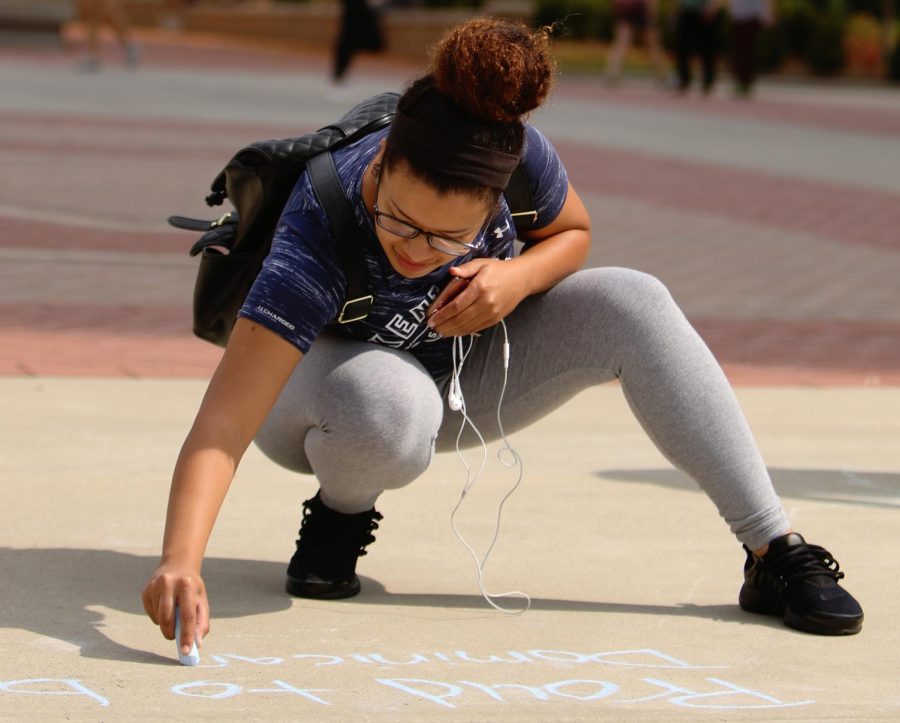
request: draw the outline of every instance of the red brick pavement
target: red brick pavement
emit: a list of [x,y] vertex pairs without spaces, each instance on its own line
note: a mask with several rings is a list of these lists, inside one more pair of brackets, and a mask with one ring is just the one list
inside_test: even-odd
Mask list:
[[[217,349],[190,336],[188,298],[174,308],[122,307],[63,304],[0,304],[0,374],[159,377],[209,376],[220,354]],[[735,384],[900,384],[900,323],[838,320],[792,321],[780,319],[728,320],[692,319]],[[854,243],[872,243],[896,250],[896,239],[888,232],[863,236],[850,224],[839,224],[841,213],[854,210],[835,192],[829,212],[832,222],[820,225],[814,212],[803,217],[797,207],[822,208],[822,191],[805,184],[793,195],[780,179],[759,179],[758,174],[698,169],[697,164],[672,163],[609,150],[573,148],[567,157],[575,160],[573,176],[584,172],[580,163],[590,163],[591,157],[604,159],[586,185],[594,192],[606,192],[682,208],[709,209],[711,189],[721,189],[712,202],[717,213],[788,228],[801,228]],[[16,219],[5,219],[1,245],[15,247],[147,251],[183,253],[192,237],[188,234],[109,231]],[[869,206],[881,206],[885,215],[897,214],[878,193]],[[691,185],[673,178],[691,178]],[[766,204],[775,196],[779,204]]]
[[[849,188],[821,182],[791,180],[760,172],[720,168],[709,164],[663,159],[635,152],[558,143],[576,184],[587,192],[642,201],[655,205],[714,214],[855,245],[862,244],[889,251],[900,250],[900,206],[895,195]],[[40,304],[0,303],[0,374],[152,377],[209,376],[221,350],[190,336],[189,299],[168,307],[77,304],[56,300]],[[832,319],[813,320],[693,318],[695,324],[736,384],[900,384],[900,322]],[[731,115],[879,135],[900,131],[900,113],[888,109],[837,107],[814,103],[762,100],[747,104],[723,100],[673,99],[640,90],[617,91],[563,84],[557,92],[692,113]],[[121,232],[5,217],[0,246],[182,253],[190,238],[180,233]],[[267,53],[254,49],[227,49],[215,41],[190,44],[150,38],[144,45],[147,63],[218,67],[327,69],[327,60],[300,54]],[[208,132],[203,148],[188,149],[151,143],[143,148],[128,147],[132,156],[193,153],[197,160],[222,161],[233,148],[229,140],[238,130],[249,137],[289,135],[295,130],[218,124]],[[141,130],[132,137],[152,139],[152,131],[189,132],[200,126],[190,121],[141,121],[83,117],[66,120],[68,128]],[[20,143],[5,142],[0,150],[28,150],[36,154],[92,155],[124,152],[82,139],[67,140],[65,144],[33,139]],[[4,112],[0,119],[49,128],[61,119],[48,115]],[[35,53],[29,62],[70,62],[71,56]],[[0,63],[13,57],[0,50]]]
[[755,319],[749,320],[701,319],[692,319],[694,325],[723,365],[730,379],[736,384],[867,385],[900,386],[900,322],[852,321],[838,319],[816,320]]
[[[621,196],[679,210],[718,214],[738,220],[802,232],[844,243],[900,251],[900,198],[895,194],[781,176],[757,171],[729,168],[707,163],[660,157],[645,153],[564,142],[555,142],[579,191],[612,196]],[[122,157],[182,160],[188,155],[209,162],[210,168],[219,169],[236,147],[224,141],[249,127],[245,125],[218,124],[223,143],[219,146],[207,140],[203,149],[185,149],[179,145],[161,146],[151,141],[144,147],[139,139],[125,147],[120,144],[101,145],[76,139],[63,144],[50,140],[16,144],[15,150],[28,150],[54,156]],[[115,235],[99,231],[97,240],[90,240],[85,232],[76,232],[74,239],[66,234],[45,234],[41,228],[12,220],[13,229],[39,247],[57,244],[65,247],[114,248]],[[202,123],[75,118],[72,126],[85,125],[98,133],[110,127],[136,130],[135,139],[151,137],[155,130],[194,130],[201,133]],[[174,251],[175,237],[157,242],[147,234],[131,232],[122,237],[121,249]],[[274,137],[291,133],[285,127],[256,127],[253,137]],[[56,122],[38,114],[19,115],[0,113],[0,119],[14,117],[23,123]],[[0,245],[20,245],[12,232],[0,240]],[[195,198],[200,199],[207,190],[205,186],[195,188]],[[296,134],[308,129],[294,129]]]
[[[160,308],[144,306],[118,307],[87,304],[47,303],[39,304],[0,304],[0,375],[120,377],[209,377],[222,351],[190,335],[190,309],[186,306]],[[900,385],[900,322],[864,322],[840,320],[799,321],[775,319],[731,320],[694,318],[693,322],[735,384]]]
[[[151,253],[186,253],[193,239],[192,235],[174,230],[168,233],[127,230],[112,230],[43,221],[37,221],[0,215],[0,227],[3,231],[0,237],[0,247],[35,249],[65,249],[99,251],[125,251]],[[209,218],[214,218],[217,214],[211,210]]]
[[740,221],[762,224],[811,234],[843,243],[900,251],[900,195],[781,176],[762,172],[723,167],[706,163],[663,158],[638,152],[592,147],[564,142],[555,143],[575,184],[581,190],[609,196],[622,196],[680,210],[718,214]]
[[[7,129],[14,124],[33,130],[38,129],[42,135],[40,142],[32,142],[30,149],[40,151],[52,150],[64,152],[71,147],[71,138],[61,139],[58,135],[63,131],[71,135],[73,131],[84,130],[96,134],[108,131],[128,134],[129,149],[162,151],[166,148],[158,140],[161,132],[179,132],[192,133],[192,142],[202,141],[202,149],[187,147],[179,152],[193,153],[202,158],[211,154],[210,147],[240,135],[255,139],[261,136],[275,137],[296,132],[305,132],[313,128],[299,129],[286,124],[242,123],[218,121],[214,124],[198,119],[177,119],[92,116],[69,112],[63,117],[57,114],[0,109],[0,120]],[[75,148],[100,153],[120,152],[115,144],[79,141]],[[22,149],[22,145],[8,140],[4,147],[14,150]]]
[[141,306],[128,307],[84,304],[46,303],[42,304],[0,304],[0,375],[116,377],[208,377],[222,354],[220,349],[191,335],[190,311],[187,306],[165,308]]

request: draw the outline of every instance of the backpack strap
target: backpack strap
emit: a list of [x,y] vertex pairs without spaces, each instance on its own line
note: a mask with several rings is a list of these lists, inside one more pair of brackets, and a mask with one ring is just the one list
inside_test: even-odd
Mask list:
[[516,167],[504,192],[517,232],[532,228],[537,221],[538,215],[533,203],[532,189],[521,162]]
[[346,300],[337,318],[338,323],[344,324],[364,319],[370,311],[374,297],[368,293],[368,277],[364,256],[354,242],[358,237],[354,213],[340,183],[331,152],[325,151],[310,158],[306,165],[313,190],[318,201],[328,216],[339,259],[344,270],[347,282]]

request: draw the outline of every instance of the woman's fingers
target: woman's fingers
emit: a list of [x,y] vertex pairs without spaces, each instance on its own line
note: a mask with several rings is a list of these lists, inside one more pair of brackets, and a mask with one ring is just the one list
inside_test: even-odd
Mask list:
[[197,630],[198,616],[197,612],[198,600],[192,581],[183,579],[180,583],[178,591],[178,602],[175,609],[180,618],[180,638],[177,642],[183,654],[189,654],[192,646],[197,637]]
[[450,337],[470,335],[481,331],[499,322],[500,318],[478,309],[476,304],[466,309],[435,329],[444,336]]
[[180,617],[181,637],[178,643],[183,650],[186,644],[188,653],[194,639],[200,639],[209,631],[209,610],[203,581],[197,573],[161,569],[149,581],[142,592],[142,600],[145,610],[150,618],[160,629],[165,638],[171,640],[175,638],[175,614],[177,609]]

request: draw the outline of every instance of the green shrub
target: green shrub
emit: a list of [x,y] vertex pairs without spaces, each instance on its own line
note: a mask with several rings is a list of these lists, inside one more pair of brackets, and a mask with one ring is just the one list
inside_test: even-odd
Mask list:
[[829,15],[843,22],[849,13],[847,0],[828,0],[828,2],[824,4],[823,10]]
[[843,42],[843,24],[838,16],[830,14],[823,13],[818,15],[813,26],[806,58],[811,71],[817,75],[828,76],[837,75],[845,66],[845,54]]
[[677,0],[659,0],[658,5],[658,29],[660,36],[660,42],[664,49],[669,52],[674,52],[674,37],[675,19]]
[[882,72],[884,66],[885,56],[883,28],[880,22],[870,14],[853,14],[848,16],[843,26],[843,41],[846,60],[846,69],[851,73],[873,77],[878,77]]
[[757,61],[759,69],[763,72],[773,72],[780,67],[788,55],[788,46],[787,35],[782,25],[776,24],[762,30],[757,47]]
[[863,13],[871,15],[877,18],[881,18],[884,10],[884,0],[847,0],[847,11],[850,13]]
[[783,34],[787,54],[799,57],[806,57],[808,53],[813,31],[816,24],[817,13],[816,8],[810,0],[781,0],[778,4],[776,15],[776,25]]

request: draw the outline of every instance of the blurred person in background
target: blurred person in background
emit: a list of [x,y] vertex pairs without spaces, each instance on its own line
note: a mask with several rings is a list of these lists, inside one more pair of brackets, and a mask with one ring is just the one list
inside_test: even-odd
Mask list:
[[364,0],[342,0],[342,11],[339,34],[334,48],[333,69],[333,81],[337,86],[344,82],[347,70],[354,55],[361,51],[380,52],[385,46],[378,12]]
[[702,68],[702,93],[707,96],[712,90],[716,79],[723,0],[678,0],[676,13],[675,34],[675,49],[678,78],[677,91],[683,93],[688,90],[692,82],[692,64],[695,56],[699,56]]
[[97,71],[100,65],[99,34],[102,26],[107,23],[112,29],[124,55],[125,63],[130,66],[136,66],[139,61],[139,49],[132,36],[129,20],[119,0],[79,0],[80,18],[85,25],[86,37],[86,55],[80,64],[80,69],[88,71]]
[[730,10],[733,47],[732,52],[732,69],[736,83],[735,92],[737,97],[746,98],[751,96],[757,76],[758,65],[757,56],[759,35],[762,28],[773,23],[773,9],[772,0],[730,0]]
[[614,40],[608,56],[606,72],[607,82],[611,85],[617,85],[620,81],[622,62],[635,36],[641,37],[646,48],[652,71],[657,82],[664,82],[666,75],[666,65],[661,48],[659,37],[658,8],[658,0],[613,0],[613,10],[615,22]]

